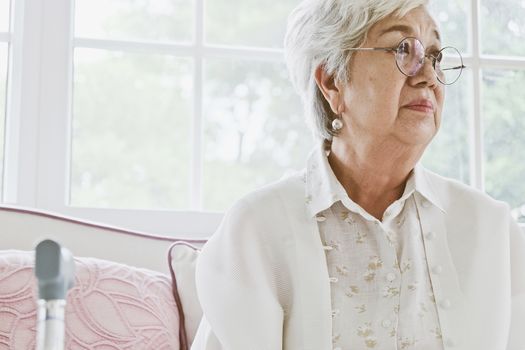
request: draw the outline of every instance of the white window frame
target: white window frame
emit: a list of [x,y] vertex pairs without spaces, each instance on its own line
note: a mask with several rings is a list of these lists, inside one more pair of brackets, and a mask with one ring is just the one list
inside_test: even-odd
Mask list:
[[[45,0],[45,7],[41,1],[11,0],[11,33],[8,37],[11,41],[9,79],[7,102],[6,147],[3,202],[58,212],[72,216],[142,231],[181,237],[201,238],[210,237],[220,222],[224,213],[201,211],[202,147],[202,102],[203,60],[207,57],[224,57],[245,58],[269,61],[282,61],[282,50],[228,47],[205,45],[203,29],[204,0],[194,0],[195,12],[194,42],[188,45],[73,38],[72,28],[74,14],[71,0]],[[74,47],[94,48],[147,53],[162,53],[192,57],[194,61],[194,113],[191,142],[193,146],[191,196],[190,211],[157,210],[136,210],[67,207],[68,196],[70,148],[70,122],[72,79],[72,53]],[[473,97],[471,106],[470,131],[471,135],[470,156],[471,185],[483,191],[483,130],[480,101],[482,68],[515,68],[525,70],[525,58],[498,58],[479,54],[479,0],[470,0],[469,46],[471,54],[463,59],[472,72]]]

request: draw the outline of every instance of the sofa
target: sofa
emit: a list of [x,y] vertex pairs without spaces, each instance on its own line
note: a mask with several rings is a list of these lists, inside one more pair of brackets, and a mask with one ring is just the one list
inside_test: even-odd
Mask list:
[[40,240],[48,238],[53,239],[69,249],[75,258],[75,285],[67,293],[66,316],[66,349],[173,349],[185,350],[189,349],[202,315],[195,289],[194,270],[199,251],[206,240],[179,239],[169,236],[162,236],[128,230],[33,209],[2,205],[0,210],[0,349],[35,349],[36,322],[37,282],[34,276],[34,247]]

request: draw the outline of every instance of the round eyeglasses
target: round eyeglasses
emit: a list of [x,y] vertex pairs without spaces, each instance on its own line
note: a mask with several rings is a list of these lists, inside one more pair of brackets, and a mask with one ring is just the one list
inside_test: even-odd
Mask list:
[[432,54],[425,54],[425,48],[421,42],[417,38],[411,37],[406,37],[395,47],[386,48],[382,47],[370,48],[349,48],[348,51],[373,50],[377,50],[390,52],[394,52],[396,64],[401,73],[409,77],[417,74],[423,67],[425,62],[425,58],[429,58],[437,78],[439,82],[445,85],[450,85],[457,81],[461,75],[462,71],[466,67],[463,63],[462,56],[456,48],[449,46],[442,49]]

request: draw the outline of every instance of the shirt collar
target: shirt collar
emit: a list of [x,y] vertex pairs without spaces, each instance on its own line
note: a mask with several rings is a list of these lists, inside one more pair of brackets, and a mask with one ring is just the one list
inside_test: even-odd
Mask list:
[[418,162],[414,169],[415,187],[416,191],[432,204],[442,211],[444,213],[446,213],[442,200],[438,193],[435,189],[432,182],[429,178],[428,174],[429,172],[422,164]]
[[[313,217],[330,207],[336,202],[340,200],[351,210],[358,212],[364,211],[359,205],[349,198],[344,188],[338,180],[333,172],[326,156],[330,153],[324,149],[324,143],[321,143],[313,149],[308,157],[306,169],[306,203],[310,216]],[[400,200],[403,201],[416,191],[445,213],[439,197],[437,196],[427,175],[427,171],[419,162],[414,168],[409,177],[403,194]]]

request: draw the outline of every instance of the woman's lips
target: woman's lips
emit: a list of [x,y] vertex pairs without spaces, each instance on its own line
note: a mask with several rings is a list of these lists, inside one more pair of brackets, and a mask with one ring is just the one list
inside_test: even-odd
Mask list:
[[427,105],[409,105],[404,107],[415,111],[417,111],[427,113],[431,113],[433,112],[433,108]]
[[408,102],[404,107],[414,111],[422,112],[428,114],[433,113],[434,111],[434,106],[431,100],[427,99],[429,98],[419,97],[421,98],[415,98]]

